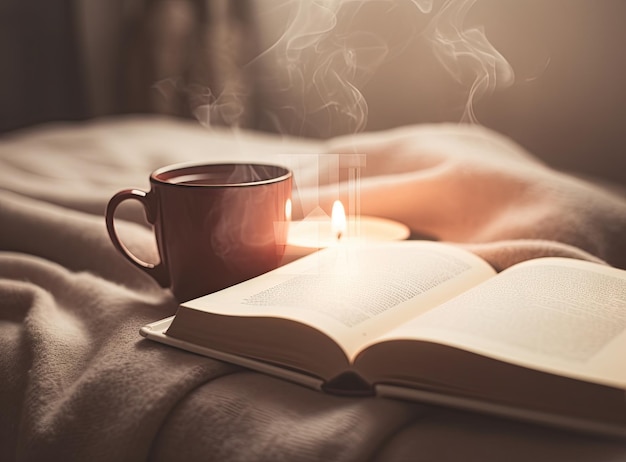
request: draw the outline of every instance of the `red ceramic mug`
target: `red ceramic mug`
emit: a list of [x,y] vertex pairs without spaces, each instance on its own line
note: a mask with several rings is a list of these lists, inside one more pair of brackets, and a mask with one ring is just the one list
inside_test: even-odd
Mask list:
[[[215,164],[172,165],[158,169],[150,175],[151,190],[125,189],[115,194],[109,201],[106,211],[106,224],[109,235],[116,249],[133,264],[154,278],[161,286],[170,288],[178,301],[183,302],[222,289],[276,268],[280,264],[285,247],[292,187],[292,172],[285,167],[262,164],[225,163]],[[114,213],[119,204],[128,199],[137,200],[143,205],[148,221],[153,225],[160,257],[160,263],[148,263],[136,257],[121,242],[114,226]]]

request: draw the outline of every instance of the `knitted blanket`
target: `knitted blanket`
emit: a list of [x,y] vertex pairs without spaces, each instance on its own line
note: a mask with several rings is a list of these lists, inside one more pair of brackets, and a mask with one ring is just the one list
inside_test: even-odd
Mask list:
[[[292,461],[508,460],[595,461],[626,459],[625,443],[421,404],[384,399],[330,396],[254,372],[142,339],[139,327],[175,313],[176,303],[169,292],[124,260],[111,245],[104,224],[103,212],[110,195],[125,187],[148,188],[148,174],[157,167],[180,161],[265,160],[281,154],[286,161],[321,153],[364,153],[367,161],[361,177],[361,213],[391,218],[409,225],[414,235],[455,243],[478,253],[499,270],[524,259],[553,255],[586,259],[626,268],[626,198],[621,192],[551,169],[505,137],[478,127],[453,125],[427,125],[318,141],[278,137],[249,132],[208,131],[191,122],[153,117],[100,120],[87,123],[51,125],[9,135],[0,140],[0,410],[0,460],[129,461],[141,460]],[[152,232],[144,223],[142,209],[119,210],[118,230],[134,253],[150,262],[158,258]],[[306,197],[308,181],[318,175],[306,162],[299,172],[302,197]],[[321,207],[330,210],[331,189],[322,182],[316,190]]]

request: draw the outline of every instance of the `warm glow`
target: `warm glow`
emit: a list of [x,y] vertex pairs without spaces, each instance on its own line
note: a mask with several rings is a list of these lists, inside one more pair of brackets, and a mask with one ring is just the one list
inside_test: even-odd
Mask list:
[[292,218],[292,203],[291,199],[287,199],[285,205],[285,221],[290,222]]
[[336,200],[333,204],[331,218],[331,222],[333,235],[336,235],[339,240],[346,231],[346,216],[344,206],[340,200]]

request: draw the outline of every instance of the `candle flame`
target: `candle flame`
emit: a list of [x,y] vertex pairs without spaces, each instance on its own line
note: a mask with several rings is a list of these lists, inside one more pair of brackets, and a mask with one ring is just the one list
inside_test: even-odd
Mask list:
[[333,203],[331,217],[331,222],[332,230],[333,234],[337,236],[337,240],[340,240],[342,236],[345,232],[347,223],[346,220],[346,216],[344,206],[340,200],[337,200]]
[[292,218],[292,203],[291,199],[288,198],[285,203],[285,220],[288,222],[290,222]]

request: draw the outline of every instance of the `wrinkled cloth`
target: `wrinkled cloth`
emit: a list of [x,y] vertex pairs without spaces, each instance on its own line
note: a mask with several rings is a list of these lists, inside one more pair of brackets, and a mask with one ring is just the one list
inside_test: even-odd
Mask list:
[[[165,118],[131,117],[81,123],[50,125],[8,135],[0,141],[0,410],[0,460],[141,460],[350,461],[451,460],[478,461],[500,460],[603,461],[626,459],[625,443],[537,426],[397,400],[330,396],[241,368],[145,340],[138,333],[141,326],[173,314],[177,305],[171,294],[121,257],[108,240],[103,215],[107,201],[116,191],[128,187],[147,188],[150,171],[175,162],[271,159],[298,164],[299,193],[305,198],[318,177],[317,165],[301,161],[325,153],[365,153],[366,161],[361,180],[361,213],[400,221],[410,226],[414,235],[459,244],[479,254],[499,270],[528,258],[556,255],[584,259],[626,268],[626,199],[619,189],[597,184],[549,168],[509,140],[483,128],[457,125],[425,125],[319,141],[296,139],[242,131],[206,130],[194,123]],[[145,224],[141,208],[119,209],[117,228],[128,248],[147,261],[158,260],[152,232]],[[334,188],[321,182],[315,192],[322,208],[329,211]]]

